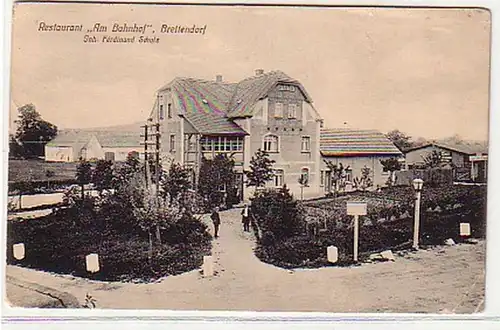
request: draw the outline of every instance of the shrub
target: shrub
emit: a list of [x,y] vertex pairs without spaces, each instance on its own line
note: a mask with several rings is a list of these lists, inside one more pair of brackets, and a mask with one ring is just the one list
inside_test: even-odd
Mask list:
[[251,212],[256,219],[257,225],[264,234],[268,236],[267,232],[272,233],[273,239],[279,241],[295,235],[301,234],[304,227],[304,222],[301,213],[302,211],[297,202],[293,198],[288,189],[285,187],[281,190],[265,190],[258,192],[256,196],[252,199],[251,208]]

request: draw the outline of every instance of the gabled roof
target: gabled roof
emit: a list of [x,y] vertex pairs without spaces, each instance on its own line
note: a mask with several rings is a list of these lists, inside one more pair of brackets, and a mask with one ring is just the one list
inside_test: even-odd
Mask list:
[[64,129],[59,131],[57,136],[47,144],[47,146],[64,147],[72,147],[76,150],[80,150],[84,146],[91,140],[94,135],[102,147],[139,147],[141,140],[140,136],[141,132],[140,123],[134,124],[117,126],[96,128],[84,129]]
[[247,78],[237,84],[236,89],[231,101],[228,111],[228,116],[233,118],[236,117],[243,117],[252,116],[252,107],[258,100],[264,98],[271,89],[279,83],[283,83],[296,85],[301,90],[307,101],[312,102],[312,100],[303,87],[298,81],[292,78],[281,71],[278,70]]
[[428,147],[433,146],[438,148],[445,149],[468,155],[474,155],[478,153],[483,154],[488,154],[488,148],[486,145],[479,143],[474,143],[464,142],[460,143],[446,142],[431,142],[433,143],[428,143],[424,145],[409,149],[404,152],[406,153]]
[[322,129],[320,135],[320,151],[323,156],[329,156],[333,157],[346,156],[380,155],[393,155],[395,156],[402,155],[401,151],[381,132],[374,130],[362,130],[343,128],[337,129]]
[[[176,78],[158,90],[161,91],[170,89],[180,109],[180,113],[198,130],[203,134],[246,134],[246,132],[233,122],[232,119],[253,116],[252,109],[256,102],[265,97],[272,88],[279,83],[293,84],[299,88],[309,102],[313,101],[299,82],[280,71],[273,71],[244,79],[238,83],[221,82],[190,78]],[[156,99],[152,114],[157,106]]]

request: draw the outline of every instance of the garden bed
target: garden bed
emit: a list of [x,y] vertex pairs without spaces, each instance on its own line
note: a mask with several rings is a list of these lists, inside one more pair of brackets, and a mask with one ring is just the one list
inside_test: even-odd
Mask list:
[[[161,233],[165,240],[162,245],[155,245],[153,252],[153,258],[149,261],[149,243],[147,235],[132,234],[127,232],[127,228],[119,229],[120,223],[111,224],[112,219],[97,218],[91,223],[84,223],[75,217],[72,209],[60,209],[49,215],[32,220],[8,221],[7,247],[7,261],[11,264],[52,272],[108,281],[126,281],[137,280],[148,281],[170,275],[174,275],[195,269],[200,267],[204,255],[210,254],[211,248],[211,238],[205,225],[193,218],[187,219],[181,224]],[[85,256],[92,253],[98,253],[101,271],[93,274],[86,271]],[[25,243],[26,255],[24,259],[19,261],[13,258],[12,246],[17,243]]]
[[[353,253],[353,217],[346,214],[346,203],[351,200],[364,201],[368,203],[368,215],[360,218],[359,241],[359,258],[361,262],[372,253],[390,249],[395,250],[403,250],[411,247],[413,232],[414,191],[408,187],[396,187],[378,192],[358,192],[335,199],[329,198],[305,202],[298,206],[304,222],[304,232],[277,240],[265,239],[271,234],[265,234],[263,239],[259,239],[255,254],[263,261],[284,268],[313,268],[327,266],[332,266],[327,260],[326,250],[329,245],[337,246],[339,253],[339,261],[334,266],[352,265]],[[471,227],[471,237],[484,239],[486,227],[486,187],[446,185],[440,188],[426,188],[422,193],[420,244],[424,247],[443,244],[446,239],[451,238],[456,242],[461,242],[465,239],[460,236],[460,223],[469,223]],[[308,230],[312,226],[314,230]]]

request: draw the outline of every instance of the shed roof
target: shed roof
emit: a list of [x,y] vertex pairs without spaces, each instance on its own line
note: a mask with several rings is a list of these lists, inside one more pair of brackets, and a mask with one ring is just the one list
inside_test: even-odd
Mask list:
[[400,150],[381,132],[374,130],[363,130],[343,128],[339,128],[337,129],[322,129],[320,137],[320,150],[322,155],[336,157],[372,155],[392,155],[396,156],[402,154]]

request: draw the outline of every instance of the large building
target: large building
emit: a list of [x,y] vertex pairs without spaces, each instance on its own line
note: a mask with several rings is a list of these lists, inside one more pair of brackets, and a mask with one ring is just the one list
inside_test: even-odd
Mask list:
[[[328,173],[322,158],[325,157],[351,164],[352,173],[357,172],[360,165],[371,164],[376,182],[381,182],[381,168],[377,158],[401,155],[400,151],[380,133],[369,132],[368,137],[359,153],[334,153],[333,149],[332,131],[322,131],[322,120],[304,86],[297,80],[280,71],[265,72],[257,69],[255,75],[236,83],[223,81],[222,76],[216,76],[213,81],[190,78],[176,78],[158,90],[152,111],[148,120],[160,124],[162,158],[177,162],[191,168],[195,177],[200,165],[202,157],[210,158],[220,153],[231,154],[235,159],[238,176],[238,185],[246,199],[251,195],[252,189],[244,188],[245,171],[249,170],[251,157],[260,149],[267,151],[275,162],[274,167],[274,179],[269,183],[269,187],[280,187],[286,184],[294,194],[302,194],[307,197],[323,195],[330,187],[325,178]],[[359,138],[346,131],[339,131],[337,143],[347,143],[346,148],[357,148],[348,141]],[[308,184],[302,187],[299,181],[300,176],[307,176]]]
[[[305,190],[308,195],[320,192],[320,162],[319,139],[322,120],[312,104],[312,99],[300,82],[279,71],[265,73],[261,70],[256,70],[255,75],[236,83],[225,82],[221,75],[211,81],[189,78],[176,78],[158,90],[154,107],[149,119],[161,123],[162,143],[162,154],[177,162],[193,168],[195,173],[200,164],[202,156],[209,158],[219,153],[232,153],[236,162],[239,185],[243,189],[244,171],[249,170],[250,159],[259,148],[267,151],[275,162],[275,178],[269,185],[279,187],[286,183],[294,193],[300,191],[299,177],[306,174],[309,178],[309,183]],[[249,197],[252,189],[244,189],[244,196]]]

